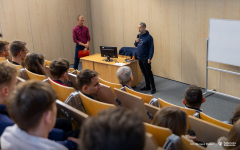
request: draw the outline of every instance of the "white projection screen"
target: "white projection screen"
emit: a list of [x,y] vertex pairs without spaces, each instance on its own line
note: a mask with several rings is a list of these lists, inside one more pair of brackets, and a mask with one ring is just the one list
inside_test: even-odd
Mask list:
[[210,19],[209,33],[208,54],[208,61],[210,61],[231,65],[236,66],[240,66],[240,20],[232,20],[214,19]]

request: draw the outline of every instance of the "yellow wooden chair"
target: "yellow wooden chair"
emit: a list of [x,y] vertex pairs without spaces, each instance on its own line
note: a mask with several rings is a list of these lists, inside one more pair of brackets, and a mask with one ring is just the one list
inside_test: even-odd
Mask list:
[[183,135],[181,137],[182,146],[183,150],[205,150],[207,149],[199,145],[193,141],[189,139]]
[[222,127],[230,130],[231,129],[233,125],[229,124],[227,124],[218,120],[211,117],[201,112],[200,113],[200,119],[204,120],[205,121],[209,122]]
[[127,87],[125,87],[125,89],[127,92],[142,98],[142,100],[145,102],[143,103],[148,103],[152,100],[151,99],[155,98],[151,95],[145,94],[144,94],[133,90]]
[[34,80],[32,79],[37,80],[44,81],[42,80],[46,79],[48,78],[44,75],[42,75],[36,74],[31,72],[25,68],[27,74],[30,80]]
[[157,111],[161,109],[159,108],[154,106],[146,103],[144,103],[144,105],[149,113],[150,113],[154,116]]
[[118,84],[110,82],[107,81],[102,79],[102,78],[99,77],[99,79],[100,83],[105,84],[105,85],[110,86],[110,87],[112,90],[114,94],[114,88],[120,89],[122,86],[121,84]]
[[158,150],[158,145],[153,136],[153,135],[147,132],[146,131],[145,138],[145,142],[144,149],[142,150]]
[[71,93],[75,91],[75,90],[74,88],[61,85],[53,81],[52,79],[48,78],[49,81],[51,85],[55,90],[58,96],[58,99],[62,101],[62,102],[66,102],[65,101]]
[[171,130],[167,128],[161,127],[146,123],[144,123],[146,130],[146,132],[148,132],[152,134],[157,143],[160,147],[164,147],[163,146],[166,141],[167,137],[169,137],[172,133],[172,131]]
[[8,60],[4,57],[0,57],[0,62],[1,62]]
[[[186,113],[186,116],[191,115],[189,116],[193,116],[196,112],[195,110],[191,109],[178,106],[167,102],[159,98],[158,99],[160,105],[160,109],[161,108],[168,106],[177,107],[179,108]],[[189,129],[191,129],[190,124],[188,118],[187,116],[187,127]]]
[[73,68],[69,68],[69,72],[71,73],[76,69]]
[[86,96],[80,92],[79,92],[82,102],[86,112],[89,116],[96,116],[100,111],[105,110],[111,108],[116,108],[116,106],[114,105],[101,102],[97,101]]

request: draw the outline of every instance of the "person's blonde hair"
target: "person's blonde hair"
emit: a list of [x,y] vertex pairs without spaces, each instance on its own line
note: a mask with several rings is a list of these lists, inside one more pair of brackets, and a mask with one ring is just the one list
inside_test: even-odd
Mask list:
[[237,143],[232,145],[233,146],[228,146],[224,147],[225,149],[232,150],[239,150],[240,148],[240,120],[238,120],[233,126],[228,135],[227,141],[229,142],[233,142]]

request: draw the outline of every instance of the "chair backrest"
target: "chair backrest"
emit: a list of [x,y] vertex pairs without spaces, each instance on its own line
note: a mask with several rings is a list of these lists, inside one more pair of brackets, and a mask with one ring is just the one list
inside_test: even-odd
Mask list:
[[79,90],[79,87],[77,81],[77,75],[70,73],[68,73],[68,78],[72,83],[74,88],[78,90]]
[[62,102],[66,102],[65,101],[71,93],[75,91],[75,90],[74,88],[61,85],[53,81],[52,79],[48,78],[49,81],[51,85],[55,90],[58,96],[58,99],[62,101]]
[[158,146],[163,147],[164,143],[166,142],[167,137],[169,137],[172,133],[172,131],[171,130],[167,128],[161,127],[146,123],[144,123],[146,130],[146,132],[148,132],[152,134],[158,145]]
[[207,149],[199,145],[193,141],[187,138],[186,136],[182,135],[181,138],[182,146],[183,150],[205,150]]
[[217,142],[218,138],[222,136],[223,136],[227,137],[230,130],[224,128],[208,122],[198,118],[192,116],[188,116],[190,124],[191,124],[191,129],[196,132],[195,133],[198,140],[199,141],[206,143],[211,142]]
[[96,98],[97,100],[105,103],[112,104],[118,106],[118,103],[116,102],[116,98],[111,89],[110,86],[105,85],[100,83],[102,87],[100,88],[97,94]]
[[154,98],[152,95],[144,94],[133,90],[127,87],[125,87],[126,92],[130,93],[139,97],[141,97],[144,102],[144,103],[148,103],[148,105],[150,101],[152,101],[150,100]]
[[59,100],[56,100],[58,110],[58,114],[59,113],[63,116],[67,118],[72,121],[74,121],[78,123],[80,126],[83,122],[84,121],[88,118],[88,115],[80,111],[75,108],[71,107],[73,106],[68,105],[63,102]]
[[118,84],[110,82],[107,81],[102,79],[102,78],[99,77],[99,79],[100,83],[105,84],[105,85],[110,86],[110,87],[112,90],[114,94],[114,88],[120,89],[122,86],[121,84]]
[[201,112],[200,113],[200,119],[204,120],[205,121],[209,122],[222,127],[230,130],[231,129],[233,125],[229,124],[227,124],[218,120],[211,117]]
[[79,92],[84,108],[86,112],[89,116],[94,116],[98,114],[99,112],[100,111],[105,110],[111,108],[116,108],[116,106],[114,105],[101,102],[97,101],[86,96],[80,92]]
[[76,69],[73,68],[69,68],[69,72],[71,73]]
[[143,150],[157,150],[158,149],[158,145],[153,136],[151,133],[146,132],[145,137],[145,145]]
[[15,68],[19,70],[23,68],[21,65],[16,65],[11,63]]
[[[188,115],[192,116],[197,112],[195,110],[191,109],[178,106],[167,102],[159,98],[158,97],[159,103],[161,108],[168,106],[177,107],[179,108],[186,113],[186,116],[188,116]],[[191,128],[188,117],[187,118],[187,128],[190,129],[191,129]]]
[[114,88],[115,93],[117,97],[120,101],[123,107],[126,107],[128,109],[134,110],[134,109],[138,111],[141,115],[142,116],[142,120],[145,122],[150,123],[151,121],[148,116],[147,114],[146,107],[145,107],[143,102],[141,98],[126,92],[119,89]]
[[32,79],[37,80],[44,81],[42,80],[46,79],[48,78],[44,75],[42,75],[36,74],[31,72],[25,68],[27,74],[30,80],[34,80]]
[[154,116],[157,111],[161,109],[159,108],[154,106],[146,103],[144,103],[145,106],[148,112],[152,114]]

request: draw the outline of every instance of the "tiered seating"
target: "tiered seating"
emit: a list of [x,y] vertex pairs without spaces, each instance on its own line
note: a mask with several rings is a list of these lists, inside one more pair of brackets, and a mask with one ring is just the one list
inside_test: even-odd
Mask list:
[[51,85],[55,90],[58,96],[58,99],[62,101],[63,102],[67,99],[70,94],[76,90],[74,88],[61,85],[53,81],[52,79],[48,78],[49,81]]
[[102,78],[99,77],[99,79],[100,83],[105,84],[105,85],[110,86],[110,87],[112,90],[114,94],[114,88],[120,89],[122,86],[121,84],[112,83],[102,79]]
[[80,96],[86,112],[89,116],[93,116],[97,115],[99,111],[104,110],[111,108],[116,108],[116,106],[114,105],[101,102],[94,100],[86,96],[80,92],[79,91]]

